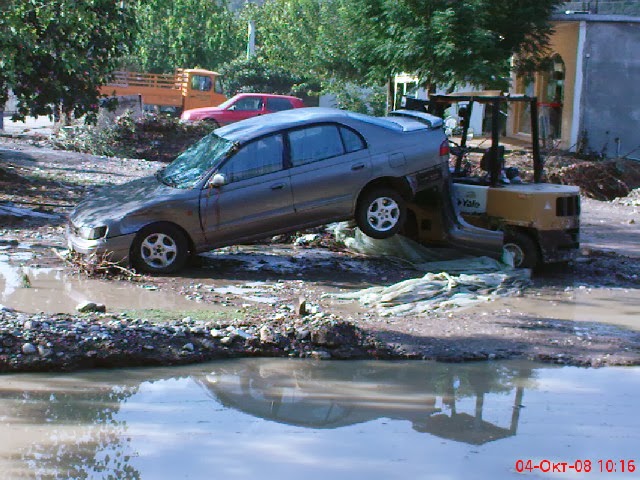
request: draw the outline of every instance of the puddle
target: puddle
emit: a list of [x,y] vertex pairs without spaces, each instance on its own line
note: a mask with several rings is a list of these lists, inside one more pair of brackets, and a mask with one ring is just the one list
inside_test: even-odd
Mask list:
[[[87,301],[104,304],[108,311],[139,310],[155,309],[177,311],[210,310],[217,307],[196,302],[170,291],[158,291],[147,289],[142,285],[112,282],[66,275],[62,270],[54,269],[22,267],[11,265],[0,258],[0,305],[28,313],[77,313],[75,309],[78,304]],[[25,274],[31,287],[25,288]]]
[[265,282],[248,282],[240,286],[234,285],[230,285],[222,287],[217,287],[212,290],[223,295],[234,295],[239,296],[243,299],[249,301],[274,305],[280,302],[279,296],[273,296],[279,286],[278,284],[268,284]]
[[373,270],[371,263],[376,260],[355,257],[351,254],[342,253],[320,248],[299,248],[290,245],[282,246],[270,246],[266,254],[264,246],[238,246],[223,248],[210,252],[201,254],[201,256],[210,260],[217,268],[223,263],[241,264],[241,269],[249,272],[295,273],[302,277],[305,270],[309,269],[347,271],[356,273],[371,274]]
[[528,295],[521,297],[507,297],[501,298],[490,304],[480,307],[478,311],[508,310],[514,314],[523,314],[538,317],[565,320],[608,323],[640,330],[640,289],[627,289],[577,287],[566,291],[554,292],[544,292],[534,295]]
[[[490,362],[467,364],[440,364],[428,362],[321,362],[279,359],[241,359],[177,368],[96,371],[70,374],[4,375],[0,391],[0,469],[7,478],[222,478],[226,479],[275,478],[303,475],[305,479],[404,478],[421,479],[518,478],[630,478],[629,465],[637,466],[640,425],[636,400],[640,390],[640,367],[592,369],[547,366],[526,362]],[[566,463],[564,473],[543,471],[552,464]],[[518,473],[527,463],[540,469]],[[589,461],[589,475],[575,469],[584,469]]]

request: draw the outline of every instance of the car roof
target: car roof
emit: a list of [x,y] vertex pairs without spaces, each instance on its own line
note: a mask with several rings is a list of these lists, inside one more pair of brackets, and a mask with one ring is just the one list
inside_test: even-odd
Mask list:
[[289,95],[271,94],[267,93],[249,92],[244,92],[235,95],[231,98],[238,98],[248,96],[260,96],[272,98],[279,98],[294,99],[299,100],[299,98],[294,96]]
[[429,129],[427,124],[407,118],[382,118],[333,108],[313,107],[288,110],[267,115],[255,117],[228,125],[215,130],[216,135],[232,141],[241,143],[263,135],[308,124],[330,122],[344,123],[354,126],[358,123],[371,125],[397,132],[402,132]]

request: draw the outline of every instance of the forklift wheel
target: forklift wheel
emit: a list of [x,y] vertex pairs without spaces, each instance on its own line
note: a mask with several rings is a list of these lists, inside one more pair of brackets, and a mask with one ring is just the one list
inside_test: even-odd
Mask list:
[[512,231],[505,234],[503,249],[512,254],[513,258],[514,267],[519,268],[532,268],[536,267],[540,260],[539,250],[538,249],[535,241],[525,233],[514,231]]

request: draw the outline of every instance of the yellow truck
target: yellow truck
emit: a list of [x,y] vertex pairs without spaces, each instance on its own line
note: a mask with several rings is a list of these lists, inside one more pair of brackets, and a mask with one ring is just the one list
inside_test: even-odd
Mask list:
[[100,94],[110,97],[140,95],[145,109],[154,109],[160,111],[179,115],[182,111],[194,108],[216,106],[225,101],[226,97],[223,93],[220,76],[217,72],[201,69],[177,69],[173,74],[157,74],[122,71],[114,72],[112,81],[106,85],[100,87]]

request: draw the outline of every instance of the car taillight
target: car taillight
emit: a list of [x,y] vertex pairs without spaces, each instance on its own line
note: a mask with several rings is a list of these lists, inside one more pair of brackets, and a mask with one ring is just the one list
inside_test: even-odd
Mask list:
[[450,151],[449,144],[448,140],[444,140],[440,145],[439,154],[441,156],[449,155]]

